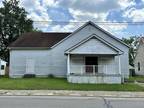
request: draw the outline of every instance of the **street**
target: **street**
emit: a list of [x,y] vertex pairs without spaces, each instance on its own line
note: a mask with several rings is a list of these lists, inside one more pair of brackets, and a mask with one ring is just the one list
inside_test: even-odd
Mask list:
[[117,98],[99,97],[75,97],[57,96],[0,96],[0,108],[144,108],[144,98]]

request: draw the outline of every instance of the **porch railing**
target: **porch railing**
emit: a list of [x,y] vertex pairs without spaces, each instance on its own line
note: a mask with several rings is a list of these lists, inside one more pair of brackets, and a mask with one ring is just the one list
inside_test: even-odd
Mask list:
[[119,73],[117,67],[114,65],[71,65],[70,68],[70,73],[68,74],[73,75],[118,75]]

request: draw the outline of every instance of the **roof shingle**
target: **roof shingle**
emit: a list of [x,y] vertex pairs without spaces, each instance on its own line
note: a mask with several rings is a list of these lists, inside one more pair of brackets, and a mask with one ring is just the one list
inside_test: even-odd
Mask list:
[[11,44],[10,45],[9,47],[46,47],[50,48],[51,47],[66,37],[72,33],[56,33],[52,32],[50,33],[34,32],[28,32],[30,33],[25,33],[21,36],[15,41]]

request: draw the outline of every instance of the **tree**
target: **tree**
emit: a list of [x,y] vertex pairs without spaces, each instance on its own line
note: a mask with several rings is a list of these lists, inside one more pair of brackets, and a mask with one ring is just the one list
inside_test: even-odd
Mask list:
[[126,43],[126,44],[130,46],[129,51],[129,64],[133,66],[134,66],[134,59],[136,51],[136,47],[137,47],[139,40],[138,42],[139,38],[138,36],[133,36],[129,38],[122,38],[122,41]]
[[3,7],[0,8],[0,56],[1,58],[9,63],[9,53],[8,46],[19,37],[22,33],[27,32],[33,31],[34,30],[33,27],[33,22],[32,20],[27,18],[27,14],[28,14],[25,10],[24,8],[20,7],[19,6],[19,0],[5,0],[1,3],[3,3]]

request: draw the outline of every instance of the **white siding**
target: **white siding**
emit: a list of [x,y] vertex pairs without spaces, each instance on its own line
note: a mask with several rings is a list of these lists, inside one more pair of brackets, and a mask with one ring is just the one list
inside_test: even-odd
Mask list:
[[113,49],[108,46],[100,41],[96,39],[91,39],[89,40],[78,47],[71,51],[72,54],[117,54],[117,52]]
[[[98,56],[98,73],[111,74],[118,74],[118,69],[115,68],[117,68],[115,62],[114,56]],[[71,73],[82,74],[85,72],[85,65],[84,67],[85,63],[85,57],[89,56],[87,55],[71,55],[70,64],[70,71]]]
[[[139,75],[144,75],[144,45],[143,44],[139,46],[137,52],[137,54],[134,61],[135,69],[136,74]],[[138,63],[140,63],[140,70],[138,70]]]
[[[58,76],[66,76],[67,70],[67,58],[65,54],[64,53],[66,50],[77,44],[88,37],[93,34],[95,34],[99,36],[105,40],[112,44],[123,51],[124,51],[124,54],[120,56],[121,62],[121,68],[122,74],[126,77],[128,77],[129,74],[128,69],[128,48],[124,45],[107,35],[101,31],[97,29],[93,26],[92,25],[88,25],[82,29],[78,32],[74,34],[70,37],[50,50],[11,50],[10,53],[10,74],[11,76],[22,75],[26,72],[26,59],[29,58],[35,59],[36,64],[35,64],[37,69],[36,70],[36,74],[41,75],[46,75],[50,73],[55,75]],[[115,57],[115,61],[117,65],[118,62],[118,57]],[[18,66],[19,68],[16,67]]]
[[70,71],[71,73],[82,74],[84,71],[84,67],[83,67],[85,64],[84,60],[84,56],[80,55],[71,55],[70,62]]
[[91,83],[98,84],[104,83],[107,84],[121,84],[121,76],[68,76],[67,80],[68,78],[68,82],[73,83],[88,83],[93,84]]
[[53,65],[51,63],[51,59],[50,61],[51,56],[49,52],[45,50],[14,50],[10,51],[10,56],[11,54],[10,61],[10,76],[21,76],[25,74],[26,72],[26,64],[27,60],[32,59],[34,60],[35,64],[35,74],[40,75],[47,75],[51,72],[50,69],[51,67],[49,66]]
[[100,68],[99,69],[100,72],[103,72],[102,68],[103,68],[104,65],[104,72],[106,74],[118,74],[118,69],[116,69],[118,64],[116,64],[115,59],[115,57],[113,56],[106,56],[102,57],[99,57],[98,60],[99,65],[103,66]]
[[[120,57],[121,61],[121,71],[123,76],[127,78],[128,76],[129,78],[129,71],[128,67],[129,65],[128,60],[129,62],[128,55],[128,51],[129,51],[128,47],[127,47],[114,39],[110,37],[101,31],[90,25],[88,25],[78,32],[74,34],[70,37],[65,40],[52,49],[53,59],[53,63],[57,64],[58,65],[64,64],[65,65],[65,69],[60,69],[59,72],[65,72],[66,75],[66,57],[64,55],[64,51],[65,51],[73,46],[77,44],[88,37],[93,34],[95,34],[99,36],[113,45],[120,49],[124,52]],[[117,55],[115,58],[116,63],[117,65],[118,63],[118,57]],[[118,64],[117,68],[118,70]]]

